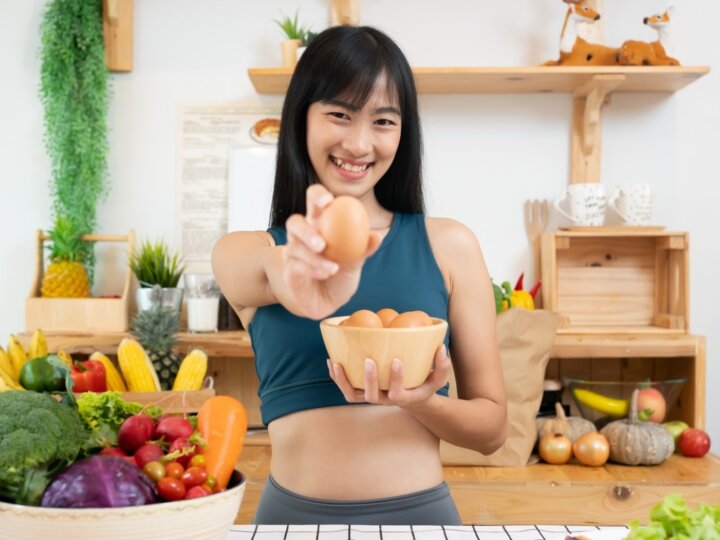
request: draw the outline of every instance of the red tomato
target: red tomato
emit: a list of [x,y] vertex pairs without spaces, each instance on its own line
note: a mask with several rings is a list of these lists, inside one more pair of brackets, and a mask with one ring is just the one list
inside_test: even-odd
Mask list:
[[185,470],[185,469],[180,463],[176,462],[170,462],[165,467],[166,471],[166,475],[173,478],[180,479]]
[[710,438],[708,434],[702,430],[695,428],[688,428],[683,431],[680,436],[678,442],[678,446],[683,456],[690,457],[702,457],[709,451],[711,444]]
[[194,486],[189,489],[186,494],[185,499],[190,499],[202,497],[206,496],[211,494],[212,492],[205,487],[198,485],[199,486]]
[[200,486],[208,481],[208,474],[205,468],[198,467],[194,467],[190,466],[182,475],[181,480],[184,485],[188,488],[196,486]]
[[154,444],[149,443],[141,446],[134,454],[134,458],[141,469],[143,469],[148,462],[157,461],[164,455],[162,449],[158,446]]
[[186,494],[186,487],[180,480],[170,477],[166,477],[159,480],[156,487],[161,498],[167,501],[175,501],[183,499]]

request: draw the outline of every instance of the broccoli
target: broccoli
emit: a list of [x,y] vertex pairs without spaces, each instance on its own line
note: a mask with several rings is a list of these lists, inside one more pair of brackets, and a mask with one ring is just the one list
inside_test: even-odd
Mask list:
[[45,488],[54,475],[80,457],[92,444],[87,430],[75,408],[55,401],[50,395],[28,391],[7,391],[0,393],[0,500],[28,505],[39,505]]

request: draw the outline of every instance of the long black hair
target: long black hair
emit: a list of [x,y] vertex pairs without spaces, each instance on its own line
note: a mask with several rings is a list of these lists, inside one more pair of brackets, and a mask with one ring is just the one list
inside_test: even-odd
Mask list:
[[395,157],[390,167],[374,188],[375,195],[381,206],[390,211],[408,213],[424,213],[424,203],[422,185],[422,141],[414,77],[407,60],[399,48],[387,35],[372,27],[336,26],[323,31],[314,38],[298,62],[288,88],[282,111],[270,221],[271,226],[283,226],[291,214],[306,212],[306,188],[318,180],[308,155],[306,133],[308,108],[315,102],[339,98],[361,109],[371,94],[379,78],[384,77],[389,95],[396,95],[401,113],[401,136]]

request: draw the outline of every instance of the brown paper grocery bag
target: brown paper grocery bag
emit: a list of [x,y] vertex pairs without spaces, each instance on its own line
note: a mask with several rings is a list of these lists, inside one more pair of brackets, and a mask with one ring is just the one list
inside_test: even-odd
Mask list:
[[[455,446],[441,440],[441,461],[446,465],[512,466],[523,466],[528,464],[536,439],[535,419],[541,402],[545,372],[558,324],[558,318],[554,313],[544,310],[529,310],[514,308],[497,315],[497,337],[507,395],[508,417],[508,435],[505,444],[495,452],[489,455]],[[450,374],[450,397],[457,397],[454,375]]]

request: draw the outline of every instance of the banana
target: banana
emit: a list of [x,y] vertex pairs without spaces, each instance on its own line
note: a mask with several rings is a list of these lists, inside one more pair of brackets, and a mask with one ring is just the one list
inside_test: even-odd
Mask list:
[[25,390],[24,388],[15,381],[14,381],[13,377],[8,374],[2,369],[0,367],[0,391],[3,391],[3,387],[6,390]]
[[10,376],[17,383],[17,374],[13,365],[9,357],[5,351],[1,346],[0,349],[0,372],[4,372]]
[[73,360],[70,354],[66,351],[62,349],[60,349],[57,353],[58,358],[69,368],[72,368],[73,364]]
[[31,359],[48,355],[48,350],[46,338],[42,330],[40,329],[36,329],[31,339],[29,346],[29,358]]
[[628,400],[612,398],[584,389],[576,388],[572,391],[576,400],[580,403],[609,416],[615,416],[619,417],[624,416],[628,413]]
[[19,375],[21,368],[28,359],[25,351],[20,343],[14,335],[11,335],[9,340],[8,351],[8,355],[13,366],[14,372]]

